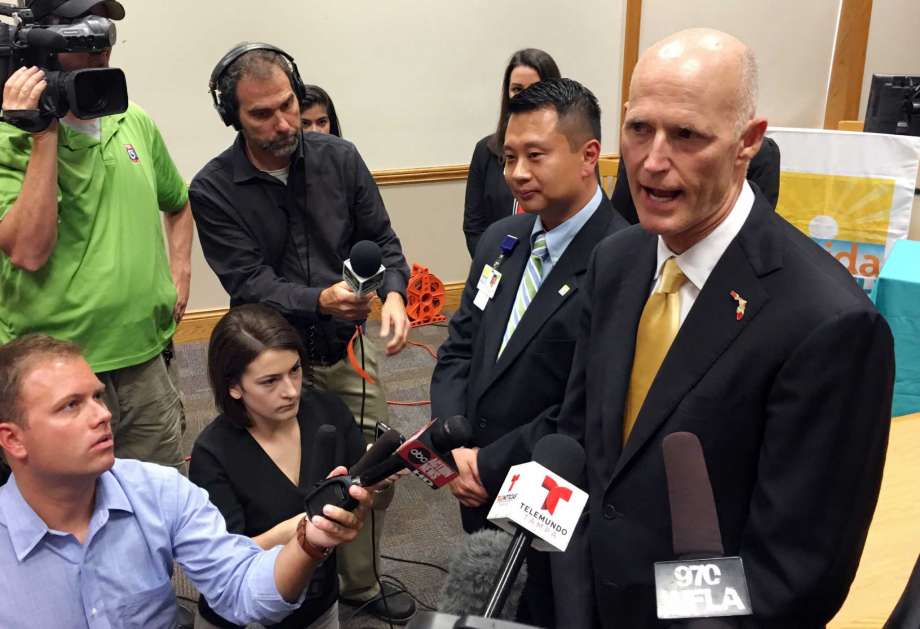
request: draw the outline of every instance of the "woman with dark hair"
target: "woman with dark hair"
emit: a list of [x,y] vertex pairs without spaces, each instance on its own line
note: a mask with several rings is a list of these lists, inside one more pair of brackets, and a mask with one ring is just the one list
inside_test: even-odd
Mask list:
[[328,93],[320,87],[315,85],[304,85],[304,98],[301,102],[301,117],[304,131],[312,131],[322,133],[329,133],[338,137],[342,137],[341,129],[334,105]]
[[470,165],[466,190],[463,228],[469,253],[473,257],[479,238],[488,226],[500,219],[513,213],[515,205],[513,196],[505,181],[503,171],[503,136],[509,115],[508,104],[511,98],[534,83],[550,78],[560,78],[560,72],[555,62],[549,54],[539,49],[529,48],[514,52],[505,69],[502,85],[500,114],[495,132],[483,138],[476,144]]
[[[286,542],[295,536],[298,522],[303,519],[305,493],[331,470],[318,473],[312,465],[314,437],[322,424],[335,426],[335,465],[349,466],[360,458],[365,448],[361,432],[344,403],[336,395],[302,388],[302,347],[299,334],[278,312],[264,305],[251,304],[235,307],[221,319],[211,335],[208,352],[208,375],[219,416],[201,432],[193,447],[188,478],[207,491],[212,503],[223,513],[229,531],[250,537],[265,550]],[[276,627],[323,629],[338,627],[336,562],[331,558],[317,568],[308,587],[303,605]],[[213,612],[202,596],[196,628],[236,627]]]

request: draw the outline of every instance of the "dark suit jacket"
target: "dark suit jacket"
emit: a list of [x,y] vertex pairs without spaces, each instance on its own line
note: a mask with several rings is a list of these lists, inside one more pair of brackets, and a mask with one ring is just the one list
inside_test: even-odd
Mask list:
[[[496,357],[530,251],[529,239],[536,216],[523,214],[505,218],[492,225],[483,236],[472,264],[459,309],[451,319],[449,336],[440,348],[431,384],[432,417],[445,417],[456,414],[467,416],[473,427],[476,445],[481,448],[478,459],[479,474],[489,494],[496,495],[509,466],[530,460],[530,449],[535,439],[555,429],[540,420],[533,421],[540,413],[561,403],[572,360],[581,304],[579,293],[590,253],[602,238],[625,226],[625,221],[614,211],[605,197],[601,205],[570,243],[539,289],[498,361]],[[499,268],[503,275],[495,296],[482,312],[473,304],[477,283],[484,265],[493,263],[499,252],[499,246],[506,233],[519,238],[519,244]],[[485,525],[486,509],[463,509],[464,527],[471,532]],[[570,290],[559,293],[566,284]]]
[[[757,186],[774,209],[777,205],[780,180],[780,151],[776,142],[768,137],[764,137],[760,150],[752,159],[749,165],[747,176],[749,182]],[[630,224],[637,224],[639,221],[636,208],[631,196],[624,162],[620,160],[618,168],[617,179],[610,197],[613,205]]]
[[[586,449],[589,492],[588,541],[591,556],[581,558],[593,576],[594,598],[602,627],[655,627],[652,563],[673,558],[670,512],[661,445],[666,434],[686,430],[699,436],[710,475],[726,554],[742,556],[757,617],[743,626],[822,627],[841,606],[855,572],[878,495],[889,429],[894,363],[890,328],[840,263],[772,211],[766,200],[758,194],[750,217],[717,264],[683,324],[652,385],[627,444],[622,446],[622,416],[640,315],[649,294],[656,261],[656,238],[634,225],[599,244],[582,287],[587,304],[558,429],[580,438]],[[749,301],[742,319],[737,320],[733,290]]]
[[514,197],[504,178],[503,165],[499,157],[489,149],[488,144],[493,136],[489,135],[483,138],[476,144],[469,168],[465,196],[463,228],[467,246],[470,256],[474,257],[478,241],[489,226],[500,219],[510,216],[513,209]]

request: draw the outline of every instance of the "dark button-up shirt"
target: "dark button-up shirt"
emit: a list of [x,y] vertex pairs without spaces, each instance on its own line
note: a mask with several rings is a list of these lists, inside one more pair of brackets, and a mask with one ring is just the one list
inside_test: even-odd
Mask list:
[[339,359],[355,324],[322,316],[318,310],[319,292],[342,279],[342,266],[356,241],[371,240],[380,246],[386,271],[384,283],[378,293],[382,300],[393,290],[405,296],[409,271],[377,186],[354,144],[328,134],[304,133],[300,146],[292,158],[287,184],[255,167],[247,157],[243,138],[240,134],[233,145],[208,163],[195,177],[188,192],[204,255],[230,296],[231,306],[243,303],[265,303],[279,310],[302,331],[316,325],[317,350],[322,361]]

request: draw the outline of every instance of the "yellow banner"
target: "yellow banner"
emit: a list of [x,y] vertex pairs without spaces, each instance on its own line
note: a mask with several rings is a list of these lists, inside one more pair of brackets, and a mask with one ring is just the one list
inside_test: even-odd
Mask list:
[[884,245],[889,235],[889,225],[895,188],[895,179],[876,178],[793,172],[782,172],[777,211],[805,234],[813,238]]

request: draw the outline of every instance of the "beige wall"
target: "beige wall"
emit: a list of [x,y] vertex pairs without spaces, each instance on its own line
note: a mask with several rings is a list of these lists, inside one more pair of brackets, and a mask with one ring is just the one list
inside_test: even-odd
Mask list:
[[[467,163],[475,141],[490,131],[496,118],[500,75],[509,54],[518,47],[540,46],[554,55],[563,73],[587,84],[599,97],[603,111],[604,152],[616,152],[625,0],[583,0],[560,11],[556,0],[468,0],[460,3],[443,0],[355,0],[345,3],[306,3],[272,0],[255,3],[238,0],[123,0],[129,17],[119,25],[119,43],[112,62],[126,70],[131,96],[156,118],[181,171],[189,180],[206,161],[233,141],[233,132],[222,126],[211,106],[205,85],[214,63],[230,46],[243,39],[264,39],[285,48],[296,57],[305,80],[322,84],[333,94],[347,137],[357,144],[372,170]],[[840,0],[784,0],[732,2],[721,0],[643,0],[640,51],[667,33],[693,26],[711,26],[731,32],[751,45],[759,59],[761,72],[760,110],[776,126],[821,127]],[[469,262],[461,231],[464,182],[400,185],[381,189],[409,262],[423,263],[446,282],[464,280]],[[920,4],[913,0],[877,0],[874,6],[866,68],[866,82],[873,71],[920,73],[912,64],[920,57],[920,44],[913,27],[920,19]],[[195,245],[191,309],[225,306],[227,297]],[[920,211],[914,214],[910,236],[920,239]]]
[[[325,86],[334,99],[347,137],[356,143],[372,170],[467,163],[477,140],[493,130],[497,117],[501,74],[512,51],[531,45],[552,53],[563,73],[594,89],[605,111],[612,111],[619,98],[617,83],[621,74],[623,0],[582,0],[563,11],[555,0],[463,0],[351,0],[347,2],[294,2],[290,0],[122,0],[128,15],[119,26],[119,42],[112,61],[126,70],[131,97],[147,109],[160,124],[182,172],[191,176],[208,159],[231,142],[233,134],[223,126],[210,105],[206,82],[218,58],[243,39],[269,41],[295,56],[304,80]],[[615,129],[608,130],[615,141]]]
[[[512,51],[529,46],[545,49],[554,56],[563,74],[581,81],[596,93],[604,110],[605,151],[617,151],[616,119],[611,114],[619,100],[625,0],[581,0],[562,11],[556,0],[386,0],[310,3],[281,0],[122,0],[128,16],[121,24],[112,63],[126,70],[130,95],[156,119],[180,170],[189,180],[206,161],[233,142],[233,132],[223,126],[211,106],[206,83],[217,60],[239,40],[263,40],[282,47],[296,58],[304,80],[322,85],[332,94],[346,137],[356,144],[372,170],[469,163],[475,141],[492,131],[497,119],[501,74]],[[390,186],[381,191],[410,262],[426,264],[445,281],[465,280],[469,260],[461,230],[464,188],[463,182]],[[221,307],[228,303],[224,291],[207,266],[196,241],[190,309]]]
[[740,0],[643,0],[640,51],[659,39],[677,30],[693,27],[712,27],[729,32],[751,46],[758,58],[760,71],[759,111],[775,126],[802,127],[822,127],[840,0],[772,0],[766,1]]

